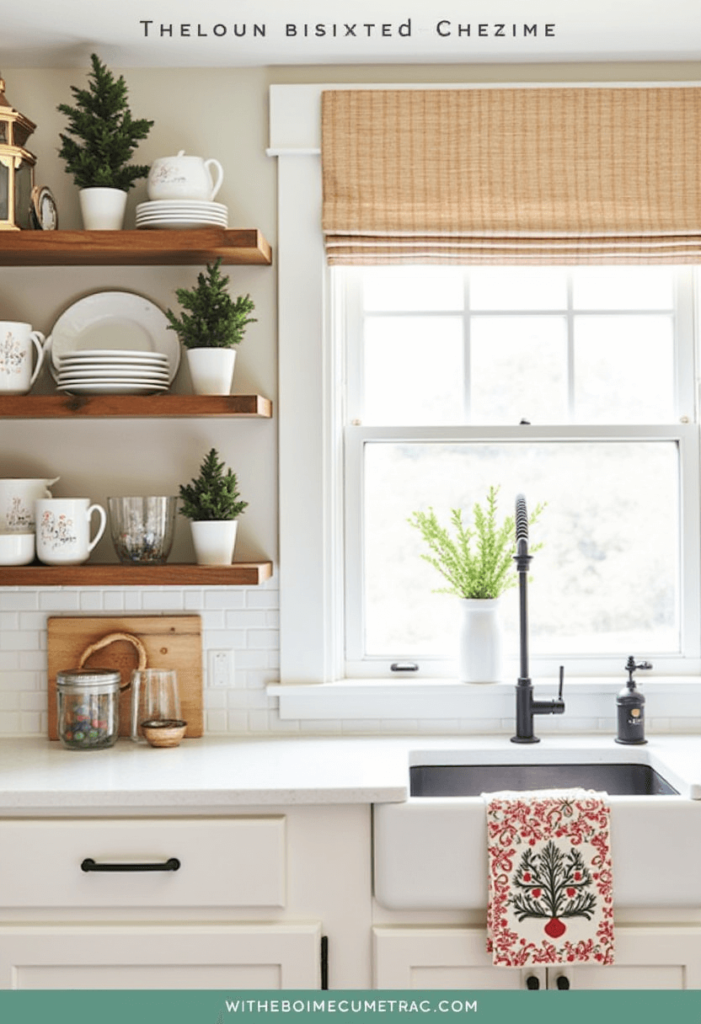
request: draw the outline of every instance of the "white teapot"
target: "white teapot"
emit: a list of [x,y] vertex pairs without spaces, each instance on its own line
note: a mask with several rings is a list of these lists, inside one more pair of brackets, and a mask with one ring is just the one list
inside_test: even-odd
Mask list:
[[[223,180],[223,168],[217,160],[185,155],[184,149],[175,156],[163,157],[155,160],[150,169],[147,184],[147,192],[149,200],[185,200],[212,201],[218,192]],[[216,175],[214,179],[210,168],[214,168]]]

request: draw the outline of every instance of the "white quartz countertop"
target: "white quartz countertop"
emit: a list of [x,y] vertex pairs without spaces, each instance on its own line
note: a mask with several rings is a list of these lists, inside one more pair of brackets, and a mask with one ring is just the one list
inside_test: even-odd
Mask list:
[[178,749],[154,749],[122,738],[112,749],[90,752],[65,750],[58,742],[35,738],[0,739],[0,812],[6,816],[33,813],[119,813],[157,811],[166,814],[191,813],[225,813],[228,808],[275,805],[398,802],[408,799],[409,765],[425,763],[459,763],[464,759],[477,763],[588,761],[648,763],[662,773],[684,798],[701,799],[701,736],[652,736],[645,746],[623,747],[608,736],[572,736],[544,737],[540,743],[525,749],[510,743],[508,736],[431,736],[319,738],[305,737],[246,739],[215,737],[185,741]]

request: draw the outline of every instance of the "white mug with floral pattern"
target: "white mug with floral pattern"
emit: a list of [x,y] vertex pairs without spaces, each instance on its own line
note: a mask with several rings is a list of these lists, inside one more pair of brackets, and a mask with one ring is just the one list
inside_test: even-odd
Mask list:
[[[88,498],[39,499],[35,503],[36,535],[36,554],[40,561],[48,565],[74,565],[84,563],[88,558],[90,553],[103,535],[106,524],[106,512],[102,506],[90,503]],[[96,534],[91,541],[90,537],[92,516],[95,512],[99,514],[100,522]]]
[[[34,331],[29,323],[12,321],[0,321],[0,395],[21,395],[29,392],[37,377],[43,362],[45,351],[45,336],[40,332]],[[32,346],[36,347],[37,355],[36,363],[32,372]]]

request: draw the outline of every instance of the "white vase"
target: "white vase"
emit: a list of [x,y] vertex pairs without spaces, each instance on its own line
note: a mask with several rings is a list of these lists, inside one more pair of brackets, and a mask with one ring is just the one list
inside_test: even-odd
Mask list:
[[231,393],[236,353],[233,348],[195,348],[186,350],[187,359],[194,392],[200,395],[227,395]]
[[127,192],[119,189],[95,187],[80,190],[79,197],[83,225],[86,230],[121,230],[123,226],[127,199]]
[[469,683],[494,683],[501,680],[503,673],[503,632],[501,620],[501,599],[460,599],[461,611],[459,658],[459,681]]
[[197,565],[228,565],[232,564],[237,530],[237,520],[225,521],[192,521],[191,525]]

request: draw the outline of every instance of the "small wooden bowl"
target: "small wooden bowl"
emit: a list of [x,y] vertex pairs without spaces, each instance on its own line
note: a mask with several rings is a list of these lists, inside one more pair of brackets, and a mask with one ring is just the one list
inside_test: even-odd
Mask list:
[[148,743],[154,747],[174,747],[179,745],[185,734],[188,722],[181,720],[173,719],[171,720],[149,720],[142,723],[143,733]]

